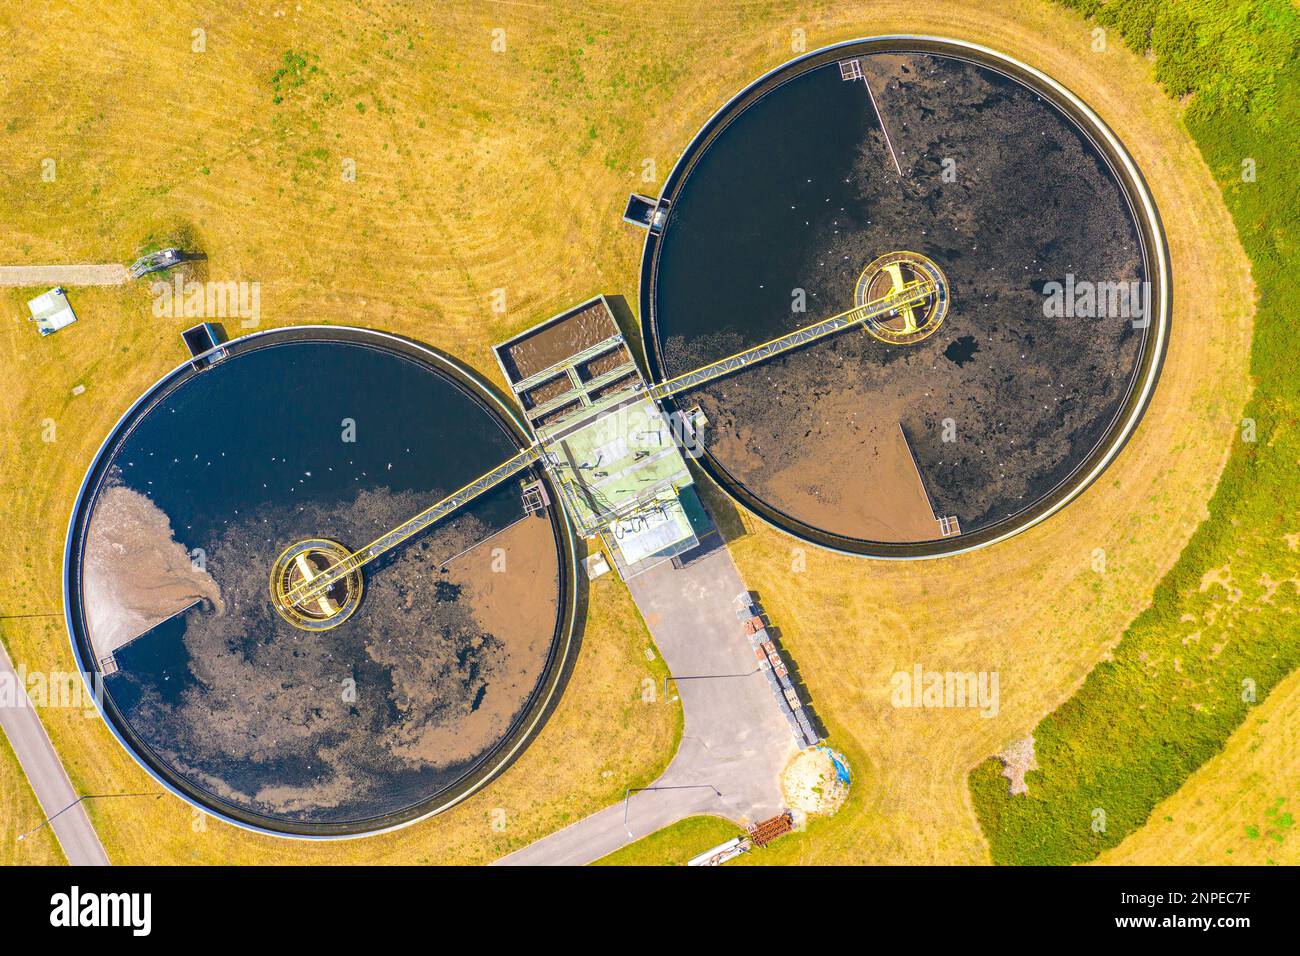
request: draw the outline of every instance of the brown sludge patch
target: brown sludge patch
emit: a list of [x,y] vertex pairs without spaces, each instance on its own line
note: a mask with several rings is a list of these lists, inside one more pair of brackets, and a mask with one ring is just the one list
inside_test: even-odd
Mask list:
[[102,490],[89,529],[83,580],[89,637],[100,660],[164,621],[200,601],[210,601],[219,614],[223,609],[220,587],[206,571],[195,568],[185,547],[175,540],[169,517],[143,494],[118,484]]
[[477,707],[464,708],[455,724],[426,727],[394,749],[403,757],[436,763],[454,763],[473,757],[503,735],[544,668],[553,635],[537,625],[538,620],[554,620],[557,609],[556,571],[550,522],[537,518],[526,518],[447,564],[445,579],[461,589],[457,601],[466,605],[480,631],[492,637],[502,653],[493,676],[493,686]]
[[[816,393],[816,403],[789,400],[789,393],[768,391],[763,383],[750,384],[741,378],[724,384],[724,404],[701,392],[701,402],[711,422],[717,422],[710,448],[731,470],[744,475],[751,490],[809,525],[867,540],[905,543],[939,538],[939,527],[899,422],[890,409],[877,407],[864,414],[862,393],[850,388]],[[770,435],[790,436],[783,440],[759,439],[759,423],[740,425],[741,409],[762,409],[762,428]],[[765,401],[759,402],[759,391],[767,392]]]
[[589,393],[591,401],[598,401],[632,387],[637,378],[637,374],[632,372]]
[[584,381],[589,381],[609,372],[620,366],[628,364],[631,360],[626,348],[620,345],[608,352],[604,353],[589,361],[582,364],[579,368],[579,373]]
[[534,424],[538,427],[543,427],[549,424],[556,422],[577,410],[582,405],[577,400],[566,404],[536,419]]
[[524,393],[529,408],[533,408],[572,390],[573,386],[567,375],[559,375]]
[[[226,614],[189,611],[183,637],[186,665],[194,678],[174,697],[147,681],[128,719],[159,754],[181,772],[229,801],[263,813],[308,820],[343,819],[398,810],[460,779],[501,740],[524,711],[546,665],[558,608],[558,566],[550,522],[526,518],[495,535],[472,513],[462,514],[393,552],[384,564],[365,569],[365,596],[357,613],[340,627],[320,633],[301,632],[277,618],[265,596],[266,555],[305,526],[348,540],[390,527],[419,509],[423,495],[365,490],[345,507],[309,505],[242,516],[209,544],[209,569],[226,592]],[[504,571],[492,571],[494,557],[505,554]],[[340,518],[353,534],[335,531]]]
[[598,301],[562,321],[527,336],[505,350],[504,358],[516,382],[547,369],[564,359],[613,336],[617,331],[602,303]]

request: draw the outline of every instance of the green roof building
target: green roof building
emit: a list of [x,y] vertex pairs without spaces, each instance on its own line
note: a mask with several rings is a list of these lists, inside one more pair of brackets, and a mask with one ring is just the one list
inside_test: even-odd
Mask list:
[[693,549],[709,521],[692,487],[693,480],[676,441],[671,423],[653,398],[602,295],[550,319],[493,348],[499,364],[538,441],[562,495],[563,504],[578,531],[586,537],[600,535],[624,578]]

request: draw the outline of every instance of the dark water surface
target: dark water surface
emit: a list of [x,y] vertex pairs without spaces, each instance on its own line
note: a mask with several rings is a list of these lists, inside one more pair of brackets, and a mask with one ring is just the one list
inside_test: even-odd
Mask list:
[[[658,343],[669,377],[850,308],[854,283],[865,263],[892,250],[914,250],[934,259],[950,280],[952,311],[937,333],[913,347],[889,347],[861,333],[849,333],[707,386],[689,396],[709,413],[708,450],[731,475],[774,507],[815,528],[854,537],[853,529],[837,526],[836,495],[871,496],[873,488],[852,483],[864,457],[876,452],[862,436],[906,431],[936,514],[957,515],[965,531],[983,528],[1030,507],[1065,479],[1103,441],[1135,378],[1143,340],[1126,317],[1047,319],[1042,284],[1067,278],[1130,283],[1146,278],[1139,235],[1124,192],[1101,155],[1080,128],[1036,92],[984,66],[943,56],[910,53],[867,55],[861,60],[891,142],[887,142],[863,81],[844,82],[834,62],[796,75],[741,111],[707,146],[681,185],[662,237],[653,294]],[[804,290],[807,312],[793,312],[794,290]],[[945,421],[954,425],[957,441],[943,441]],[[817,475],[808,478],[807,461],[819,464]]]
[[356,615],[335,630],[314,634],[296,630],[275,615],[266,596],[269,565],[285,546],[300,539],[323,536],[357,548],[515,453],[515,441],[482,404],[442,374],[403,355],[345,342],[294,342],[243,351],[186,382],[147,413],[113,453],[113,484],[144,495],[170,519],[174,539],[187,550],[201,549],[205,571],[220,587],[224,610],[205,603],[154,628],[115,653],[120,670],[107,679],[107,690],[134,732],[182,781],[233,806],[271,818],[306,823],[341,823],[381,817],[426,800],[461,779],[506,734],[537,685],[557,623],[558,558],[549,535],[541,552],[527,555],[531,584],[512,597],[520,625],[487,629],[484,609],[466,595],[488,593],[470,571],[440,571],[443,562],[522,518],[518,488],[508,482],[439,526],[366,567],[366,595]]

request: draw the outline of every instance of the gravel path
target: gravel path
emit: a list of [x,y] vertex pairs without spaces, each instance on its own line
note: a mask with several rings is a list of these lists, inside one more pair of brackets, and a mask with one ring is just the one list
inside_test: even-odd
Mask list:
[[126,283],[130,277],[128,267],[120,264],[69,264],[63,265],[0,266],[0,287],[73,286],[95,286],[118,285]]

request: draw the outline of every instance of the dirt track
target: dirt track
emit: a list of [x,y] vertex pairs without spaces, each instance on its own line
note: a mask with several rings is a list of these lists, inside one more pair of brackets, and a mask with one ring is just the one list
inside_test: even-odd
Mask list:
[[128,267],[118,264],[75,264],[64,265],[0,266],[0,286],[15,287],[117,285],[126,283],[130,278]]

